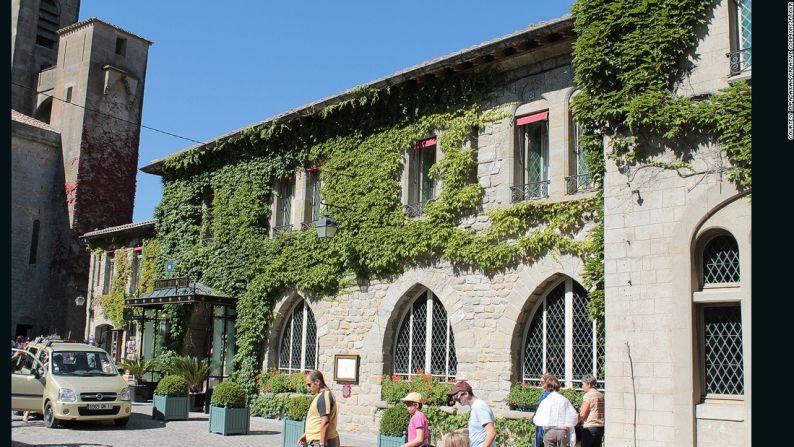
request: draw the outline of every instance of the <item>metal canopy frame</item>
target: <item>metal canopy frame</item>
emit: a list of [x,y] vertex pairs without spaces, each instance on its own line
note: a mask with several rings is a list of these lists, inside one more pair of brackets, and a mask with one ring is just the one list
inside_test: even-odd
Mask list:
[[156,280],[154,290],[140,296],[125,299],[125,306],[134,307],[157,307],[168,304],[186,304],[197,303],[226,306],[232,307],[236,306],[236,300],[212,289],[197,282],[190,282],[188,277]]

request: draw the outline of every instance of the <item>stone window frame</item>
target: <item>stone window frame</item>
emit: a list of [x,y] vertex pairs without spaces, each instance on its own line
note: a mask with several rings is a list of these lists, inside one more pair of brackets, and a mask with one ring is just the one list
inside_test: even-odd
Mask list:
[[[276,365],[278,370],[288,373],[301,372],[309,371],[317,368],[319,364],[319,338],[317,334],[316,319],[306,299],[300,298],[291,306],[285,316],[279,338],[277,350],[278,356],[276,360]],[[296,368],[291,365],[291,361],[295,352],[296,346],[291,344],[293,339],[293,334],[295,329],[294,322],[294,316],[297,312],[301,312],[301,340],[299,348],[300,367]],[[307,335],[313,324],[314,342],[314,366],[307,368],[307,356],[306,352],[310,342]],[[285,343],[291,343],[288,349],[289,359],[289,363],[285,366],[282,362],[282,349],[284,349]]]
[[[703,232],[697,239],[694,245],[695,256],[693,262],[695,268],[697,285],[696,290],[692,294],[692,301],[694,308],[694,345],[696,357],[695,362],[695,387],[699,404],[706,404],[710,402],[729,401],[743,401],[746,394],[719,394],[707,393],[705,354],[705,309],[716,307],[735,307],[739,309],[744,344],[744,313],[742,309],[741,271],[738,282],[731,282],[704,284],[703,273],[704,251],[713,240],[722,236],[730,236],[736,242],[738,251],[741,252],[741,248],[735,236],[730,232],[721,228],[714,228]],[[742,374],[746,382],[747,359],[743,357]],[[746,385],[742,388],[747,389]]]
[[323,185],[320,175],[321,167],[313,166],[306,169],[305,178],[304,204],[302,228],[308,228],[324,216],[323,198],[320,190]]
[[[292,231],[296,205],[295,194],[297,183],[296,175],[292,175],[278,180],[273,189],[272,212],[273,217],[272,237],[277,236],[279,232]],[[288,194],[285,194],[285,188],[289,186]],[[285,208],[288,202],[289,206]]]
[[[430,288],[424,287],[414,293],[412,298],[406,302],[393,336],[391,359],[392,375],[409,378],[415,375],[417,370],[421,369],[423,373],[430,372],[433,377],[439,378],[444,381],[453,381],[457,373],[457,355],[454,342],[454,335],[449,314],[440,299]],[[433,300],[437,300],[446,313],[447,325],[445,359],[445,374],[432,374],[432,330]],[[425,330],[425,361],[421,368],[412,364],[413,336],[412,326],[414,314],[413,310],[416,302],[421,299],[426,299]],[[407,373],[397,372],[395,365],[395,356],[398,350],[398,345],[401,341],[399,335],[405,324],[409,324],[409,340]],[[455,359],[454,373],[450,368],[450,360],[454,355]]]
[[[514,128],[512,132],[512,151],[509,158],[510,162],[509,203],[517,203],[529,200],[546,199],[550,197],[551,181],[551,159],[553,155],[551,145],[551,127],[552,109],[550,101],[544,97],[527,103],[522,104],[516,108],[511,119],[511,124]],[[545,121],[545,147],[543,161],[543,171],[541,175],[541,182],[546,182],[543,190],[533,191],[540,194],[529,194],[528,199],[526,192],[522,187],[526,184],[526,167],[522,168],[522,158],[525,151],[523,133],[527,125],[518,125],[516,121],[523,117],[544,112],[548,113]],[[520,195],[518,188],[525,193]]]
[[115,274],[115,251],[106,251],[104,258],[104,278],[102,288],[102,294],[105,295],[110,294],[113,278]]
[[[557,377],[565,388],[571,388],[576,384],[581,385],[581,377],[573,378],[574,365],[573,356],[573,287],[576,282],[586,294],[586,289],[571,277],[563,277],[551,283],[537,301],[523,324],[521,343],[519,352],[518,375],[523,383],[540,386],[540,377],[524,377],[523,367],[529,330],[539,312],[543,312],[542,316],[543,322],[543,360],[542,373],[548,372],[546,360],[547,352],[546,342],[547,338],[546,315],[546,302],[548,295],[565,282],[565,323],[564,327],[565,335],[565,377]],[[597,387],[602,389],[605,385],[605,378],[603,373],[599,374],[598,352],[599,330],[596,320],[592,320],[592,328],[593,370],[591,374],[598,378]],[[589,302],[589,295],[586,296]]]
[[[432,179],[432,189],[430,193],[430,199],[424,200],[424,192],[422,186],[425,180],[423,174],[443,158],[443,152],[437,135],[433,134],[424,139],[417,141],[415,145],[406,151],[404,161],[404,169],[402,182],[403,186],[403,196],[402,201],[407,217],[421,217],[424,213],[424,207],[438,197],[441,189],[441,179]],[[425,163],[423,155],[429,154],[432,150],[433,161],[427,170],[423,169]],[[435,140],[432,145],[423,146],[422,143],[431,140]]]

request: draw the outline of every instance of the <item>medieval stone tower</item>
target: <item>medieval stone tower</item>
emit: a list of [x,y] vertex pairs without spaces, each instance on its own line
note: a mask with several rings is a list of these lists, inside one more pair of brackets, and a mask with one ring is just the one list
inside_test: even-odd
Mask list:
[[75,298],[84,293],[88,277],[89,255],[76,238],[89,231],[131,222],[135,195],[135,184],[145,75],[150,41],[96,18],[78,22],[79,0],[12,0],[12,11],[12,251],[12,331],[19,333],[59,332],[63,336],[83,333],[85,310],[75,305]]

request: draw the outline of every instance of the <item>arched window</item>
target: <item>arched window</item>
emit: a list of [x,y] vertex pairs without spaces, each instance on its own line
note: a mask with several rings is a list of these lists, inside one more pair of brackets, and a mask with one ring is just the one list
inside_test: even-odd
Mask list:
[[55,1],[51,0],[41,0],[40,4],[37,31],[36,43],[41,46],[48,48],[54,48],[58,38],[57,33],[59,26],[59,8]]
[[287,319],[280,339],[279,360],[278,369],[288,372],[306,371],[316,369],[318,362],[318,351],[316,323],[312,312],[304,300],[301,300],[294,308]]
[[740,279],[739,256],[738,246],[736,241],[732,236],[723,234],[715,237],[706,244],[703,251],[703,258],[702,268],[704,285],[732,283],[738,283]]
[[454,344],[454,335],[446,311],[438,298],[432,291],[425,289],[416,297],[403,317],[398,329],[394,352],[394,374],[401,375],[407,375],[414,374],[419,370],[430,373],[446,380],[454,378],[457,368],[457,361]]
[[589,374],[595,375],[603,387],[604,376],[604,344],[605,334],[602,326],[590,318],[587,308],[588,296],[583,287],[571,279],[567,278],[555,285],[540,301],[527,326],[522,353],[522,381],[539,386],[542,374],[546,372],[553,374],[568,386],[580,382],[582,376]]
[[732,235],[722,232],[698,245],[703,248],[700,255],[703,291],[695,292],[693,298],[698,318],[698,336],[696,342],[699,347],[701,396],[704,399],[711,396],[744,395],[744,372],[743,329],[740,296],[734,293],[740,285],[740,274],[739,251],[737,241]]

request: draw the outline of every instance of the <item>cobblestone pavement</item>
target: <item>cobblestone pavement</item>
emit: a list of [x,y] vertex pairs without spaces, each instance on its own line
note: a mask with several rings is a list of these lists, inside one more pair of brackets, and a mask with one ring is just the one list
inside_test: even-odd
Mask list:
[[[201,413],[190,413],[189,421],[171,421],[166,423],[151,418],[152,404],[133,404],[133,413],[127,427],[123,429],[117,428],[109,421],[73,423],[66,423],[62,429],[47,429],[41,419],[31,420],[27,423],[23,422],[21,416],[11,416],[11,427],[12,447],[143,447],[152,446],[167,447],[176,446],[207,447],[212,446],[235,447],[235,446],[280,447],[282,440],[282,421],[252,417],[249,435],[234,435],[224,436],[208,432],[208,415]],[[358,447],[376,447],[378,437],[371,435],[340,433],[341,446]]]

